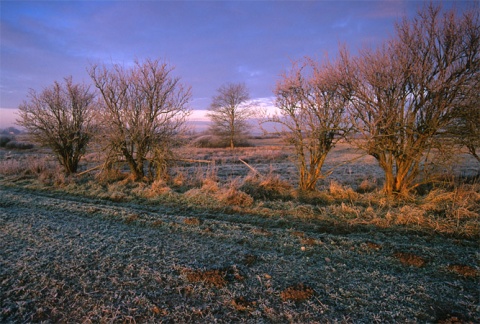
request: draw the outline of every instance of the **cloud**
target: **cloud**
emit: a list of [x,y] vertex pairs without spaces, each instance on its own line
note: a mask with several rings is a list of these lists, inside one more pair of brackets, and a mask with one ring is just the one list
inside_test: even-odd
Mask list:
[[242,65],[237,67],[237,71],[241,74],[248,77],[254,77],[259,76],[263,74],[263,71],[259,70],[252,69],[247,66]]
[[[355,48],[364,43],[374,46],[384,39],[393,28],[393,18],[406,7],[409,13],[418,6],[418,2],[404,1],[384,2],[341,1],[109,1],[4,1],[0,12],[2,36],[0,71],[0,107],[16,107],[24,98],[29,88],[40,90],[71,74],[75,82],[91,82],[86,71],[90,63],[111,63],[130,64],[134,59],[155,58],[164,59],[176,67],[174,73],[192,88],[194,98],[210,98],[221,84],[228,82],[245,82],[251,91],[251,97],[266,97],[270,95],[279,74],[295,60],[307,55],[313,56],[327,52],[335,54],[339,41]],[[194,109],[206,109],[209,100],[194,103]]]

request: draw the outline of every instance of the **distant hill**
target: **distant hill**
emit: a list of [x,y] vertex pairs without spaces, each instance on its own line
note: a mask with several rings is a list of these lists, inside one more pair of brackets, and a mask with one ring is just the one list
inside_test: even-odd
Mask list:
[[0,129],[0,135],[18,135],[22,133],[22,131],[13,127],[9,127],[5,129]]

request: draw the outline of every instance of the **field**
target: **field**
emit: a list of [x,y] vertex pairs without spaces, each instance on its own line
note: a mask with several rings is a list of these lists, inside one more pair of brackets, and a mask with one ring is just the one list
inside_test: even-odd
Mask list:
[[[0,240],[1,322],[220,322],[371,323],[403,322],[480,323],[479,277],[479,234],[480,186],[478,182],[439,186],[405,200],[388,199],[381,194],[381,174],[374,161],[345,144],[339,145],[327,162],[327,167],[338,166],[330,177],[321,183],[319,192],[306,197],[293,191],[295,169],[290,161],[288,149],[270,140],[260,146],[232,151],[227,150],[188,148],[188,159],[215,161],[215,164],[185,162],[177,168],[169,183],[156,182],[148,184],[134,183],[121,174],[105,179],[91,172],[77,178],[66,178],[56,171],[48,150],[0,151]],[[84,159],[83,168],[88,169],[98,164],[97,155],[91,153]],[[456,167],[464,173],[476,166],[465,157]]]

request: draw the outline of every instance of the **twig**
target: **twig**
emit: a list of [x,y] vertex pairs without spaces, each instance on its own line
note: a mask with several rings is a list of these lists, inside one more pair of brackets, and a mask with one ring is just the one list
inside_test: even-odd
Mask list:
[[103,167],[103,163],[102,165],[99,165],[92,168],[84,171],[77,174],[77,176],[80,176],[95,170],[99,169]]
[[186,162],[193,163],[205,163],[209,164],[213,162],[212,161],[206,160],[187,159],[171,159],[174,161]]
[[261,178],[263,178],[263,176],[254,168],[246,162],[243,160],[239,158],[239,161],[243,163],[244,164],[257,175]]

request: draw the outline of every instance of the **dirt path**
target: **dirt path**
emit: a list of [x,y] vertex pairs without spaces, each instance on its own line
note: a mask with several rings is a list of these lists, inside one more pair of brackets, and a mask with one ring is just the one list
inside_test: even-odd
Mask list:
[[228,215],[130,203],[117,204],[110,202],[56,194],[0,187],[0,242],[1,322],[83,322],[87,321],[186,322],[304,322],[309,321],[332,322],[401,322],[408,321],[429,322],[454,318],[465,321],[480,322],[478,280],[478,242],[472,241],[375,230],[336,234],[319,231],[318,227],[267,220],[247,215]]

